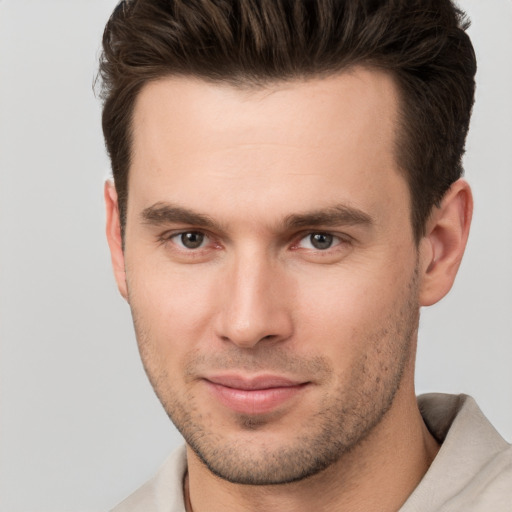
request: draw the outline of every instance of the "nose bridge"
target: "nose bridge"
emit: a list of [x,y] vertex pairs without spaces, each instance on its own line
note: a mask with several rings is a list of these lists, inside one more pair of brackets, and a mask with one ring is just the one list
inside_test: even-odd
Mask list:
[[220,318],[218,334],[224,339],[243,347],[251,348],[264,339],[276,341],[286,339],[291,335],[292,327],[291,318],[284,279],[283,270],[280,266],[279,262],[260,249],[248,248],[234,255],[227,273],[225,285],[225,292],[220,308]]

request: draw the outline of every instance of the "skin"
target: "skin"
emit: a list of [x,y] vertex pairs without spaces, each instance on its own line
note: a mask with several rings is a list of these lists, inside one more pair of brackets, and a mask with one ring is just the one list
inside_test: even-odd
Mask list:
[[[143,364],[159,399],[187,441],[188,473],[184,484],[188,511],[323,510],[397,510],[425,474],[439,447],[422,422],[414,394],[414,360],[420,307],[437,302],[449,291],[464,251],[473,206],[468,184],[457,181],[429,218],[425,237],[416,245],[410,221],[410,195],[394,154],[399,96],[392,78],[381,72],[358,68],[328,78],[273,84],[263,89],[243,89],[186,78],[165,78],[145,86],[137,100],[133,122],[134,132],[124,252],[121,239],[116,192],[112,184],[106,184],[107,232],[118,287],[131,306]],[[295,385],[291,393],[279,383],[274,386],[276,402],[260,400],[254,390],[238,390],[235,400],[226,379],[254,383],[254,379],[286,379]]]

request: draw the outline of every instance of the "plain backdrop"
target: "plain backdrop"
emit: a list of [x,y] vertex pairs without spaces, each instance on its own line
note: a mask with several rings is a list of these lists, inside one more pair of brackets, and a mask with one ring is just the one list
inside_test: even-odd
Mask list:
[[[100,104],[91,91],[102,30],[116,0],[0,0],[0,465],[0,511],[5,512],[80,512],[108,510],[149,477],[180,439],[155,398],[139,361],[128,308],[118,294],[111,273],[103,225],[102,183],[109,173],[100,127]],[[457,283],[447,299],[422,313],[417,378],[418,391],[465,392],[474,395],[485,413],[506,438],[512,439],[512,42],[512,2],[508,0],[460,0],[474,22],[470,30],[479,60],[477,100],[465,158],[466,176],[473,185],[476,205],[471,238]]]

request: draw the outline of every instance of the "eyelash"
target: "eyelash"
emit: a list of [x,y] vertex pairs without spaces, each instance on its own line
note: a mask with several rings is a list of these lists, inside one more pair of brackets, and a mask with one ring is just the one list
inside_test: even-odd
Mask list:
[[[300,250],[313,251],[319,254],[323,253],[330,254],[334,250],[340,246],[352,245],[352,240],[346,235],[341,235],[326,231],[310,231],[301,233],[293,239],[296,240],[290,245],[290,249],[295,251]],[[161,235],[158,239],[160,243],[164,244],[173,243],[181,251],[191,255],[201,253],[206,247],[189,248],[183,247],[172,240],[187,234],[197,234],[203,236],[210,241],[215,241],[215,238],[202,230],[196,230],[190,229],[177,232],[168,232]],[[324,249],[299,247],[301,243],[314,235],[331,236],[334,244]],[[215,242],[216,248],[220,248],[221,244]]]
[[[177,247],[181,251],[185,253],[191,254],[196,254],[205,249],[203,247],[199,247],[195,249],[192,249],[181,246],[173,240],[187,234],[196,234],[204,236],[208,240],[212,241],[215,238],[203,231],[199,230],[190,229],[176,232],[167,232],[159,236],[158,240],[162,245],[166,245],[170,243]],[[220,244],[215,244],[220,248]]]
[[[302,248],[307,250],[316,251],[321,252],[319,253],[328,252],[334,250],[339,246],[344,244],[348,242],[347,239],[329,232],[319,231],[313,231],[315,232],[310,232],[303,235],[300,238],[294,245],[293,243],[292,249],[298,250]],[[322,249],[318,247],[314,247],[313,239],[314,236],[330,239],[330,245]],[[299,246],[305,241],[309,241],[309,244],[313,247],[307,248]],[[318,243],[322,243],[321,241],[317,240]]]

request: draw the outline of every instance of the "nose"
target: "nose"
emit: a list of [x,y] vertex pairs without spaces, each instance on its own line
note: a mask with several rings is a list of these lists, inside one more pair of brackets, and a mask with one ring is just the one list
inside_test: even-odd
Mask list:
[[245,257],[239,256],[232,264],[227,274],[222,293],[219,298],[216,334],[224,341],[230,342],[242,348],[254,348],[261,342],[279,342],[290,338],[293,332],[293,322],[292,317],[293,307],[291,303],[292,292],[284,274],[284,270],[279,268],[279,263],[271,261],[268,257],[252,254]]

